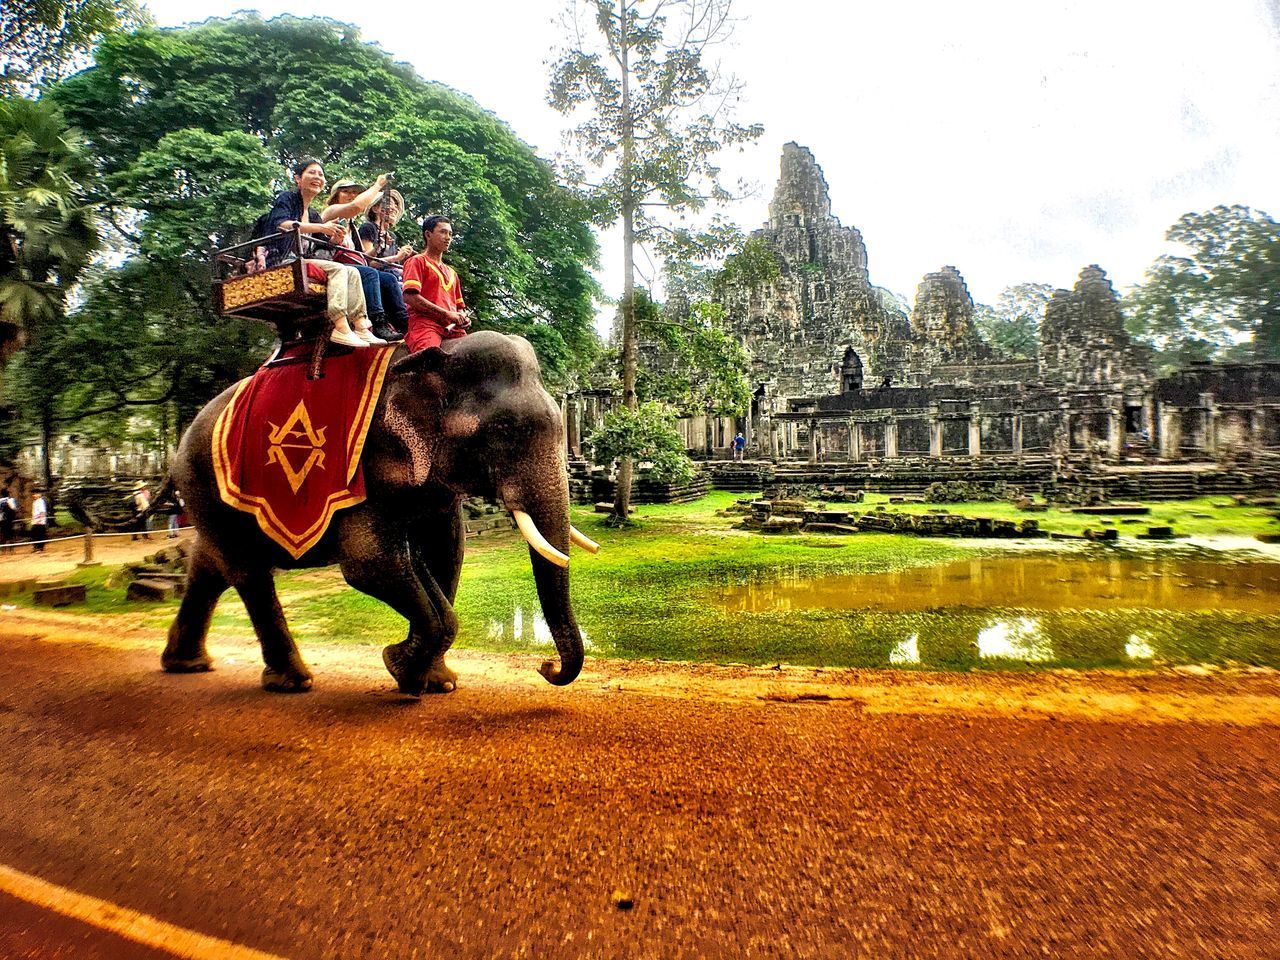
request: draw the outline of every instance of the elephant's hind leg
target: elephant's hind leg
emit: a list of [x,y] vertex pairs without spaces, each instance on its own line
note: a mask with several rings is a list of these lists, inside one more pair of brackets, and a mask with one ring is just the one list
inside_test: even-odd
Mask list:
[[236,587],[249,615],[260,642],[265,666],[262,676],[263,689],[276,692],[302,692],[311,689],[313,681],[312,674],[304,662],[289,630],[269,571],[263,570],[248,574]]
[[166,647],[162,655],[162,668],[168,672],[182,673],[207,671],[212,669],[212,659],[207,652],[206,643],[209,624],[218,600],[229,585],[198,540],[190,558],[185,592],[178,612],[169,630]]

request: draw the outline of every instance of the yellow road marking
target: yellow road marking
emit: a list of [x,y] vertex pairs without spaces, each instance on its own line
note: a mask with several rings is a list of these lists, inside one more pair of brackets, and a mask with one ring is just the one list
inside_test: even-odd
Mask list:
[[0,891],[32,904],[64,915],[149,947],[165,951],[175,956],[189,960],[284,960],[277,956],[175,926],[148,915],[52,884],[33,876],[0,864]]

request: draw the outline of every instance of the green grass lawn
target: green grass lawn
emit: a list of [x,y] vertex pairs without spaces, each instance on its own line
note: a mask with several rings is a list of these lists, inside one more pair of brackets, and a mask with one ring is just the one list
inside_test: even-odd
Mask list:
[[881,503],[893,511],[916,514],[939,510],[959,515],[1019,521],[1027,519],[1037,519],[1041,528],[1050,533],[1081,534],[1086,527],[1097,530],[1114,525],[1122,537],[1132,537],[1152,526],[1171,526],[1176,533],[1199,537],[1252,537],[1260,533],[1280,533],[1280,522],[1275,517],[1278,507],[1237,506],[1230,497],[1220,496],[1181,501],[1153,502],[1146,504],[1151,510],[1150,514],[1136,517],[1090,515],[1073,513],[1071,508],[1050,507],[1046,512],[1025,512],[1006,502],[945,504],[890,504],[886,495],[870,494],[863,505],[849,505],[849,509],[874,508]]
[[[739,496],[718,491],[693,504],[640,507],[636,529],[610,530],[590,508],[574,507],[573,523],[603,547],[596,557],[574,548],[571,592],[590,655],[766,664],[780,661],[829,666],[887,666],[944,668],[1072,666],[1135,666],[1164,662],[1242,662],[1280,666],[1280,615],[1196,610],[1060,610],[1052,612],[964,607],[963,598],[917,610],[793,608],[728,612],[715,599],[726,585],[898,571],[941,565],[980,556],[992,548],[970,542],[886,534],[828,535],[764,535],[734,528],[739,517],[721,515]],[[457,605],[461,628],[456,647],[499,651],[546,652],[551,645],[537,623],[538,606],[526,546],[512,530],[470,543]],[[317,640],[382,644],[404,638],[405,620],[379,602],[346,587],[336,568],[280,574],[277,581],[289,620],[302,646]],[[1236,537],[1280,529],[1267,508],[1235,507],[1227,497],[1157,505],[1135,525],[1116,525],[1124,538],[1158,524],[1201,537]],[[145,607],[123,601],[123,590],[103,571],[81,571],[74,578],[90,586],[87,611],[163,626],[173,617],[174,602]],[[1045,530],[1074,534],[1099,525],[1099,518],[1059,510],[1025,515],[1006,503],[943,505],[952,514],[1018,519],[1034,516]],[[234,594],[228,594],[215,614],[214,631],[251,634],[250,624]],[[1091,558],[1116,556],[1115,546],[1070,545],[1086,568]],[[850,510],[873,509],[888,498],[874,495]],[[922,513],[932,505],[892,505],[893,510]]]

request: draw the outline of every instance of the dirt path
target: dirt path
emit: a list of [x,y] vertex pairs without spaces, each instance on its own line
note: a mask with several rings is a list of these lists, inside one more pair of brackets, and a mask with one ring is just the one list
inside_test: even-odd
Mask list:
[[[595,662],[573,687],[553,690],[533,673],[534,658],[458,655],[459,692],[415,703],[396,695],[372,647],[311,648],[318,688],[304,697],[271,696],[256,689],[257,653],[243,638],[216,637],[217,673],[179,678],[158,673],[158,631],[101,637],[92,619],[17,609],[0,616],[0,863],[198,932],[288,957],[1188,957],[1274,957],[1280,889],[1280,683],[1275,674],[1140,674],[936,675]],[[61,949],[59,925],[31,921],[0,918],[0,951],[36,936]]]

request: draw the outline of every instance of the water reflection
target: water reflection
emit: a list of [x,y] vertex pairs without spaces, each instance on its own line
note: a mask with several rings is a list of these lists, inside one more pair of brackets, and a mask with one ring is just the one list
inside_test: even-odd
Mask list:
[[1053,659],[1053,651],[1049,639],[1042,630],[1039,619],[1024,616],[1006,620],[998,620],[978,633],[977,648],[979,656],[989,658],[1000,658],[1039,662]]
[[766,583],[727,585],[713,598],[725,611],[758,612],[814,608],[913,611],[945,607],[1014,607],[1041,610],[1111,610],[1143,608],[1174,610],[1227,610],[1268,614],[1280,613],[1280,564],[1256,562],[1232,563],[1173,557],[1086,559],[1076,556],[1012,556],[975,558],[941,566],[873,574],[809,578],[793,577]]
[[[525,608],[516,605],[509,617],[502,621],[494,620],[490,621],[487,628],[488,640],[508,646],[519,645],[526,648],[547,647],[554,648],[554,639],[547,623],[539,611],[535,609],[526,612]],[[590,649],[591,644],[587,631],[579,627],[584,649]]]
[[1105,665],[1210,662],[1280,663],[1280,565],[1260,562],[1226,563],[1183,557],[1089,559],[1079,556],[1010,556],[972,559],[940,567],[859,576],[793,577],[773,582],[728,585],[703,594],[739,638],[756,613],[762,629],[790,636],[792,652],[819,662],[967,669],[982,665]]
[[889,663],[896,665],[914,665],[920,662],[918,646],[918,633],[914,633],[906,639],[896,644],[889,654]]
[[1125,647],[1125,655],[1127,659],[1134,661],[1153,660],[1156,656],[1156,650],[1148,640],[1139,634],[1130,635]]

